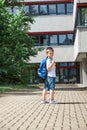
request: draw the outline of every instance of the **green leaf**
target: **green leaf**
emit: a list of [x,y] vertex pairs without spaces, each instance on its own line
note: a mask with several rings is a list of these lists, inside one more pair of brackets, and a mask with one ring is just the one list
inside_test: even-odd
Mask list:
[[[20,5],[20,10],[19,14],[13,14],[7,10],[9,9],[5,8],[10,6],[8,4],[10,1],[8,0],[0,0],[0,7],[1,5],[0,12],[0,82],[18,82],[22,81],[21,78],[22,73],[21,71],[23,67],[24,66],[25,66],[30,59],[30,56],[34,56],[36,55],[38,51],[34,48],[34,40],[31,36],[27,34],[27,32],[30,28],[30,24],[32,23],[33,25],[34,19],[31,17],[25,18],[22,7]],[[14,1],[12,1],[12,2],[16,2]]]

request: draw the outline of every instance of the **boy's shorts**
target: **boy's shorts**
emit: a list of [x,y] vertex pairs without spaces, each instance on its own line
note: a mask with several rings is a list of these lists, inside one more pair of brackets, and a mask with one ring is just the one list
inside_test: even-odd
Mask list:
[[55,88],[55,77],[51,77],[47,76],[47,79],[46,79],[44,88],[48,90],[54,90]]

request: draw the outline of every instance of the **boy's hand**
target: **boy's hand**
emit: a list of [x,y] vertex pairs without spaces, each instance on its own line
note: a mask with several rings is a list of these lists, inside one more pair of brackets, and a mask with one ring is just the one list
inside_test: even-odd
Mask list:
[[56,64],[56,61],[53,60],[52,63],[55,64]]
[[47,69],[48,71],[52,69],[51,68],[54,66],[52,65],[56,65],[56,61],[53,60],[52,63],[47,66]]

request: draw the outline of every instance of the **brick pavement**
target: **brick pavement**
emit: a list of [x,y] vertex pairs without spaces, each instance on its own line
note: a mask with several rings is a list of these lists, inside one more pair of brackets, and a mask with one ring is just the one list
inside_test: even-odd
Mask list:
[[[42,90],[32,90],[34,91],[29,90],[24,92],[17,92],[9,94],[2,95],[0,98],[0,130],[87,130],[87,92],[85,89],[84,91],[76,89],[60,89],[55,91],[55,98],[58,102],[58,104],[41,104],[40,102],[41,98]],[[49,93],[48,91],[47,98],[49,101]]]

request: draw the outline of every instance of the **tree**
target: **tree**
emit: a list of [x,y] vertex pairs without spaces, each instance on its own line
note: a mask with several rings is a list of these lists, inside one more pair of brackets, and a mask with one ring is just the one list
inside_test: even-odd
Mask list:
[[9,2],[12,2],[8,0],[0,0],[0,82],[13,83],[22,81],[21,80],[21,71],[23,67],[28,63],[26,62],[30,60],[30,56],[35,56],[37,54],[37,50],[34,47],[34,41],[32,37],[27,34],[28,29],[30,29],[30,24],[33,24],[34,20],[30,17],[27,17],[26,19],[23,9],[24,8],[20,6],[20,10],[18,14],[14,14],[10,11],[7,10],[12,6],[9,6]]

